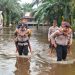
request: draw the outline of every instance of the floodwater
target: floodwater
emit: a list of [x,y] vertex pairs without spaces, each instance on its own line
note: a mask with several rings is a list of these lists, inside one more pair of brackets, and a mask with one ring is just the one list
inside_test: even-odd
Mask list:
[[[68,55],[67,57],[67,61],[57,62],[56,60],[56,56],[54,55],[55,56],[51,56],[49,55],[49,51],[48,47],[49,48],[47,40],[47,33],[45,33],[45,31],[48,32],[46,31],[48,27],[40,27],[38,31],[37,32],[36,27],[33,26],[29,28],[33,29],[32,30],[32,35],[30,39],[30,41],[32,48],[32,53],[31,57],[28,58],[20,57],[15,56],[17,55],[15,45],[13,39],[14,39],[13,35],[14,29],[8,28],[4,28],[2,32],[0,32],[0,75],[75,75],[75,49],[74,51],[75,47],[75,40],[73,40],[72,48],[71,49],[73,53],[72,55]],[[44,31],[41,31],[42,30]]]

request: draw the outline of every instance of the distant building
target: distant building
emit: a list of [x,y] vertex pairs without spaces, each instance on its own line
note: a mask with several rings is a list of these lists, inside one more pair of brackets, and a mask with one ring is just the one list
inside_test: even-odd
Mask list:
[[20,20],[21,22],[25,22],[26,24],[31,25],[37,24],[35,21],[35,19],[30,12],[27,12],[27,14],[26,12]]
[[[32,16],[31,12],[25,12],[27,13],[23,14],[22,18],[20,19],[20,23],[21,22],[25,23],[29,25],[37,25],[39,23],[35,21],[35,17]],[[45,23],[41,23],[38,25],[46,25],[51,24],[46,21]]]

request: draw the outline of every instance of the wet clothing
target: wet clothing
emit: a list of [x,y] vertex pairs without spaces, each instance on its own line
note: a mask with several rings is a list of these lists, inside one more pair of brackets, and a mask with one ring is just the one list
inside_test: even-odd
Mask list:
[[48,38],[50,41],[50,35],[59,29],[59,27],[57,26],[53,27],[55,26],[51,26],[48,31]]
[[23,28],[24,29],[19,28],[17,31],[16,44],[17,42],[16,46],[17,45],[19,55],[25,54],[23,55],[28,55],[28,52],[29,40],[27,33],[27,30]]
[[28,40],[24,42],[18,42],[18,47],[17,45],[19,55],[25,54],[23,55],[28,55],[28,51],[29,53],[28,48],[29,41]]
[[58,45],[58,43],[56,49],[57,57],[57,61],[61,61],[63,60],[61,59],[66,60],[67,52],[67,45]]
[[16,30],[18,30],[21,26],[25,27],[28,31],[28,36],[30,39],[32,31],[28,28],[28,24],[24,23],[21,23],[16,26]]
[[51,26],[48,31],[48,40],[50,41],[49,48],[54,48],[53,41],[54,41],[53,37],[51,40],[50,35],[59,29],[59,27],[57,26],[53,27],[55,26]]
[[62,59],[65,60],[67,55],[67,46],[70,38],[72,37],[70,33],[69,35],[68,31],[66,36],[63,32],[63,31],[58,30],[56,31],[55,32],[51,34],[50,38],[54,38],[53,37],[55,38],[55,42],[53,42],[57,45],[56,49],[57,55],[57,61],[61,61]]
[[71,34],[69,34],[65,35],[62,31],[58,30],[57,31],[52,34],[51,34],[50,38],[56,37],[55,38],[55,42],[60,45],[67,45],[70,38],[72,37]]

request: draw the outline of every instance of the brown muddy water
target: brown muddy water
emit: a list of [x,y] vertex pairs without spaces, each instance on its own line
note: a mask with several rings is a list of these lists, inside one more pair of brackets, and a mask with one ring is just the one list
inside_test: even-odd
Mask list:
[[[16,57],[16,50],[15,45],[13,39],[13,35],[14,29],[8,28],[4,28],[3,31],[0,31],[0,75],[75,75],[75,40],[73,40],[72,48],[71,49],[73,53],[72,55],[68,55],[67,57],[67,61],[57,62],[56,60],[56,56],[49,56],[49,51],[48,47],[49,48],[47,40],[47,33],[45,33],[45,31],[48,32],[46,31],[48,27],[40,27],[38,31],[36,29],[33,25],[32,27],[30,27],[32,30],[32,35],[30,39],[31,44],[32,48],[32,54],[30,59],[28,58]],[[43,29],[43,31],[40,30]]]

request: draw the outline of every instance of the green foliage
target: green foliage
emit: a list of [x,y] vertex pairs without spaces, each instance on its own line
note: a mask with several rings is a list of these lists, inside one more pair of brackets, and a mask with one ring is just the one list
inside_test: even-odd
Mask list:
[[[75,1],[75,0],[40,0],[41,3],[38,3],[38,6],[36,10],[35,9],[35,14],[34,15],[37,21],[42,22],[46,22],[47,21],[51,23],[52,23],[52,21],[56,16],[57,18],[59,27],[61,25],[62,17],[63,15],[64,19],[65,20],[66,20],[70,22],[72,24],[73,19],[74,17],[75,19],[75,3],[74,5]],[[36,1],[37,0],[35,0],[35,1]],[[73,17],[73,18],[72,18],[72,17]]]
[[[7,22],[3,24],[7,24],[7,26],[13,21],[17,21],[16,20],[15,18],[19,17],[17,18],[19,18],[22,12],[21,11],[21,7],[19,3],[17,2],[21,0],[0,0],[0,9],[1,11],[2,9],[3,13],[4,22]],[[14,15],[15,13],[16,15],[15,16]],[[14,19],[12,21],[12,18]],[[13,16],[15,17],[14,18],[13,17]]]
[[75,20],[75,8],[74,6],[73,13],[73,17]]
[[[60,18],[58,17],[62,16],[63,12],[62,13],[63,9],[63,5],[62,4],[58,4],[60,3],[53,0],[43,0],[41,4],[42,5],[39,5],[37,9],[34,11],[36,11],[34,15],[35,16],[37,21],[42,22],[46,22],[47,20],[49,24],[49,22],[52,23],[52,21],[55,17]],[[60,24],[60,23],[59,22],[59,24]]]
[[24,4],[22,4],[22,8],[23,12],[31,12],[32,10],[32,4],[26,3]]
[[72,25],[71,27],[74,32],[75,30],[75,25]]

